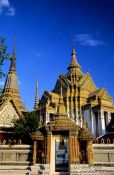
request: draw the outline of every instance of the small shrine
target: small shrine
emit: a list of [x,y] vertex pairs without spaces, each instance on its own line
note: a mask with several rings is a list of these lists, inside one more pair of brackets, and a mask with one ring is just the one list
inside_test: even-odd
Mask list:
[[84,121],[82,126],[83,127],[81,127],[68,117],[65,111],[65,106],[64,108],[62,93],[61,93],[58,107],[57,112],[53,118],[54,119],[46,124],[48,125],[40,126],[37,130],[32,137],[32,138],[34,142],[33,163],[34,164],[38,163],[39,164],[47,164],[51,165],[50,168],[50,172],[70,172],[70,165],[75,164],[84,164],[86,163],[91,164],[93,163],[93,159],[92,144],[93,138]]

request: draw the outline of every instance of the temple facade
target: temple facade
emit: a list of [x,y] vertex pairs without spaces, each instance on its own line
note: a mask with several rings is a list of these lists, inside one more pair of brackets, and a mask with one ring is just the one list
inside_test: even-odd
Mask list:
[[32,138],[34,142],[33,165],[43,163],[49,166],[49,171],[51,175],[57,172],[67,172],[71,174],[75,166],[81,164],[87,164],[91,165],[94,164],[93,152],[92,143],[94,139],[104,135],[107,131],[107,127],[113,115],[114,111],[114,104],[112,103],[112,99],[108,93],[105,88],[98,89],[91,77],[89,73],[83,73],[81,67],[78,62],[76,56],[76,52],[73,46],[71,56],[71,61],[67,69],[67,73],[65,75],[59,74],[59,75],[54,88],[51,92],[45,91],[38,103],[38,90],[36,85],[36,90],[35,105],[38,108],[34,108],[39,112],[38,119],[39,119],[37,131],[34,134]]
[[75,49],[73,47],[71,57],[72,55],[71,61],[67,69],[68,70],[66,74],[65,75],[61,74],[59,74],[57,81],[54,88],[52,92],[45,91],[39,103],[39,108],[41,111],[42,115],[42,119],[45,125],[49,122],[51,122],[57,112],[57,108],[59,103],[60,91],[62,85],[63,104],[64,103],[65,110],[69,118],[82,128],[83,119],[84,120],[85,120],[87,124],[88,129],[89,129],[94,137],[97,137],[105,134],[106,132],[107,126],[110,121],[112,116],[114,112],[114,104],[112,103],[112,99],[105,88],[100,89],[96,86],[89,73],[83,73],[81,67],[77,61]]

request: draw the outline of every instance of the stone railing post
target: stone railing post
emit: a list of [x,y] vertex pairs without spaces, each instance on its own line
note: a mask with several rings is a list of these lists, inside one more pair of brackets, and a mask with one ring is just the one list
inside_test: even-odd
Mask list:
[[36,151],[37,147],[37,141],[34,141],[33,156],[33,166],[36,162],[36,158],[37,150]]

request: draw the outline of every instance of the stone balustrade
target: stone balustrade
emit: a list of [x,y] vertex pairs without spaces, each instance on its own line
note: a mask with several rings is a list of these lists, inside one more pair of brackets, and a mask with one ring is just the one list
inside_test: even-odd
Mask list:
[[32,161],[32,159],[33,155],[32,157],[33,152],[32,147],[31,145],[0,145],[0,164],[3,165],[26,165],[31,163]]

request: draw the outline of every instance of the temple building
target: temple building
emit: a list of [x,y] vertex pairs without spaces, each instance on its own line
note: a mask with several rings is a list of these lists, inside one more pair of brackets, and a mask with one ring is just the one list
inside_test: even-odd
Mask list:
[[61,85],[62,87],[62,91],[63,101],[65,109],[65,111],[69,118],[82,128],[82,124],[83,120],[85,120],[87,124],[88,129],[89,129],[94,137],[97,137],[105,134],[107,126],[114,112],[114,104],[112,103],[112,99],[105,88],[98,89],[91,77],[89,73],[83,73],[81,67],[78,62],[76,57],[76,53],[74,48],[73,46],[71,57],[72,55],[71,61],[67,69],[68,70],[66,74],[64,75],[60,74],[58,78],[54,88],[52,92],[45,91],[39,103],[39,107],[41,111],[44,123],[46,125],[47,123],[52,121],[54,117],[57,112],[57,110],[59,103]]
[[83,73],[81,67],[78,62],[76,56],[76,52],[73,46],[71,56],[71,61],[67,69],[69,69],[65,75],[59,74],[59,75],[54,88],[51,92],[45,91],[38,103],[38,90],[36,85],[35,107],[39,114],[39,119],[38,128],[32,137],[34,142],[33,165],[43,163],[49,166],[49,170],[52,175],[55,172],[67,172],[71,173],[75,165],[82,164],[94,164],[93,151],[92,147],[92,143],[94,139],[105,134],[107,130],[107,126],[109,123],[114,112],[114,104],[112,103],[112,99],[108,93],[105,88],[98,89],[91,77],[89,73]]

